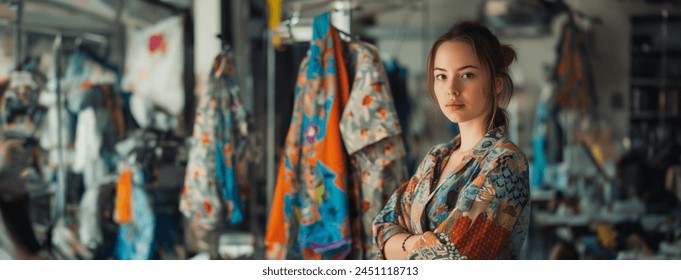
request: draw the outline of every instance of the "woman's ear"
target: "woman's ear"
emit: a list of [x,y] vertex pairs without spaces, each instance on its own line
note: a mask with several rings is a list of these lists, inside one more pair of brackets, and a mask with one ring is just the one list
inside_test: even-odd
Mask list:
[[503,90],[503,84],[504,86],[503,79],[500,77],[496,77],[495,80],[495,92],[498,96]]

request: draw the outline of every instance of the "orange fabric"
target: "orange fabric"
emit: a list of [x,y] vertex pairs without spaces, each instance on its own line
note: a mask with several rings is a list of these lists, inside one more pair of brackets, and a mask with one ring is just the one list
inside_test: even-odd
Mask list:
[[333,27],[329,30],[333,40],[333,49],[335,56],[336,67],[337,71],[336,88],[336,93],[332,107],[328,117],[327,132],[325,137],[326,141],[323,141],[324,147],[321,151],[321,161],[325,164],[337,174],[342,175],[336,177],[335,181],[336,186],[348,188],[342,180],[348,173],[347,166],[347,153],[345,150],[340,129],[340,125],[341,115],[350,94],[349,90],[348,77],[340,44],[341,44],[340,38],[336,30]]
[[132,174],[131,170],[127,169],[122,172],[117,184],[116,196],[115,211],[114,215],[116,222],[121,223],[129,223],[131,220],[131,213],[132,207],[131,203],[132,197]]
[[487,218],[480,214],[471,225],[471,219],[467,217],[462,217],[458,219],[454,226],[452,231],[448,235],[452,243],[456,245],[458,250],[469,259],[473,260],[478,259],[495,259],[501,246],[510,232],[501,226],[494,224],[492,220]]
[[285,224],[284,205],[284,195],[286,191],[288,191],[289,186],[284,183],[285,172],[284,163],[284,159],[283,156],[280,162],[278,175],[276,180],[275,191],[270,211],[265,240],[267,247],[267,251],[270,252],[274,250],[273,245],[276,243],[282,243],[286,244],[287,240],[285,234],[285,229],[284,222]]

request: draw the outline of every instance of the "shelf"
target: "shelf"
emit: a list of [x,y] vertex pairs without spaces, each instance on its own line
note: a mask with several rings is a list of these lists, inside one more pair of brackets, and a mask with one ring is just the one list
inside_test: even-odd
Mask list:
[[630,119],[633,120],[639,120],[643,121],[648,120],[657,120],[664,119],[668,120],[681,119],[681,113],[672,113],[666,112],[668,113],[648,112],[631,112],[630,115]]
[[[635,26],[641,24],[661,24],[663,20],[662,16],[660,15],[654,14],[656,15],[633,15],[630,20],[633,25]],[[667,18],[668,23],[670,23],[681,22],[681,15],[677,14],[670,14]]]
[[[637,49],[632,49],[631,54],[635,56],[647,57],[660,58],[662,54],[662,51],[658,49],[646,51]],[[681,49],[675,49],[677,48],[673,49],[668,49],[666,52],[667,56],[671,58],[676,57],[681,57]]]
[[[658,87],[662,87],[662,82],[664,81],[660,78],[650,78],[636,77],[632,77],[631,80],[631,85],[634,86],[641,86]],[[678,79],[674,79],[670,78],[666,81],[665,88],[676,87],[681,87],[681,83]]]

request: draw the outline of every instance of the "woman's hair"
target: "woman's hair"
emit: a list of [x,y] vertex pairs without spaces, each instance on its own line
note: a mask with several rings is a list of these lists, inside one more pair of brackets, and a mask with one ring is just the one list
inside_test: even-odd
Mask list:
[[[469,43],[473,48],[489,80],[488,103],[490,113],[487,117],[486,122],[488,125],[487,130],[502,126],[507,127],[509,122],[508,119],[508,114],[505,108],[508,104],[513,94],[513,83],[508,71],[509,65],[517,58],[516,53],[509,45],[501,45],[496,36],[485,26],[476,22],[464,21],[456,24],[436,40],[429,53],[427,65],[428,93],[435,102],[438,102],[433,89],[434,81],[434,74],[433,74],[435,55],[440,45],[445,42],[452,41],[459,41]],[[495,78],[501,78],[503,82],[503,89],[497,96],[495,88]]]

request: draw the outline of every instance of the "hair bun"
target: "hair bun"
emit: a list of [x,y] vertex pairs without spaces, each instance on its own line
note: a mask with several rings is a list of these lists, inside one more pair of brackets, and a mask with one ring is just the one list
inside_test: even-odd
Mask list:
[[501,48],[505,66],[508,67],[511,63],[517,59],[517,55],[514,49],[509,45],[502,45]]

